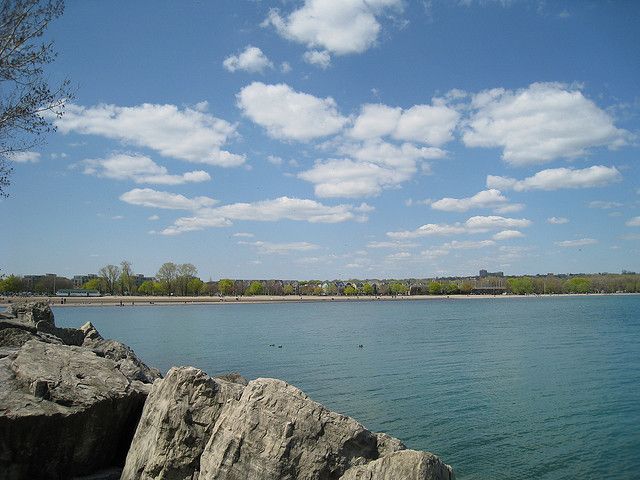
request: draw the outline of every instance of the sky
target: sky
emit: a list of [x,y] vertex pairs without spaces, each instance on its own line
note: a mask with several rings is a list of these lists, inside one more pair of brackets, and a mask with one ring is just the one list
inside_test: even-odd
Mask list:
[[102,266],[128,260],[137,272],[153,276],[163,262],[194,263],[202,278],[281,278],[285,279],[412,278],[477,274],[479,269],[516,274],[640,271],[640,28],[640,2],[626,1],[451,0],[255,0],[102,2],[67,0],[65,14],[50,25],[45,37],[55,42],[58,58],[45,70],[52,84],[70,78],[76,94],[44,144],[10,158],[14,169],[9,197],[0,201],[4,232],[0,239],[0,274],[55,273],[66,276],[96,272]]

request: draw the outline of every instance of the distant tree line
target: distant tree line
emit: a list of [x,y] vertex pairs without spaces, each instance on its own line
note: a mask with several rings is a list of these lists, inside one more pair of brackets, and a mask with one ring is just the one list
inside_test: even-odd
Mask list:
[[[166,295],[189,296],[207,296],[216,295],[229,296],[286,295],[309,296],[338,296],[459,295],[504,293],[518,295],[543,294],[616,293],[640,293],[640,275],[635,273],[609,274],[548,275],[483,278],[474,277],[460,278],[386,280],[373,280],[363,281],[355,279],[344,281],[339,280],[325,281],[318,280],[296,281],[270,280],[237,280],[226,278],[215,281],[204,281],[198,277],[197,268],[191,264],[164,263],[153,278],[133,274],[132,264],[124,259],[119,265],[104,265],[95,276],[82,285],[83,290],[96,290],[103,294],[161,296]],[[30,293],[35,294],[54,294],[56,290],[73,288],[72,280],[54,275],[40,276],[36,282],[14,275],[0,277],[0,294]]]

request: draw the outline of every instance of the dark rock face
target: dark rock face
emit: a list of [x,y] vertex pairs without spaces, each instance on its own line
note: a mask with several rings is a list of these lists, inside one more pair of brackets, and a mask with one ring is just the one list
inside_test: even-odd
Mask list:
[[152,381],[160,376],[159,372],[144,365],[129,348],[120,343],[103,339],[93,327],[87,332],[101,354],[97,354],[90,348],[78,347],[87,341],[84,329],[57,329],[50,309],[46,304],[29,303],[15,306],[0,319],[0,479],[58,479],[93,473],[101,469],[124,465],[124,461]]
[[15,353],[0,360],[0,479],[48,478],[63,478],[90,473],[97,469],[122,464],[149,387],[139,382],[132,382],[118,371],[111,360],[99,357],[89,350],[78,347],[52,344],[30,339]]
[[405,449],[400,441],[384,434],[372,433],[351,418],[330,411],[310,399],[298,389],[279,380],[258,378],[244,386],[209,377],[199,370],[188,367],[172,369],[164,379],[155,383],[149,396],[131,447],[122,476],[123,480],[135,479],[300,480],[379,480],[394,479],[421,480],[449,480],[453,478],[452,470],[433,455]]

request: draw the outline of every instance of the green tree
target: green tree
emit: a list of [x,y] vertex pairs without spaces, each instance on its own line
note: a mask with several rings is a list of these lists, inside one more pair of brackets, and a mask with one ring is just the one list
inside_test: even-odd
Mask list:
[[166,285],[160,282],[154,280],[153,285],[153,295],[156,296],[168,295],[170,292],[167,290]]
[[343,295],[350,296],[357,295],[358,291],[357,290],[353,285],[350,284],[345,287],[343,293],[345,294]]
[[519,277],[515,278],[511,278],[507,279],[507,285],[509,289],[513,294],[519,295],[532,294],[534,291],[534,284],[531,278],[527,277]]
[[283,288],[283,294],[286,295],[293,295],[294,293],[294,287],[290,284],[286,284]]
[[204,291],[205,283],[200,279],[196,277],[193,277],[188,280],[187,287],[187,295],[199,295],[205,292]]
[[374,289],[372,284],[367,282],[363,286],[363,294],[365,295],[369,295],[369,296],[374,294]]
[[163,285],[163,289],[168,294],[173,293],[176,285],[176,281],[178,274],[178,268],[176,264],[171,262],[165,262],[159,269],[156,275],[157,280]]
[[83,289],[88,290],[97,290],[103,293],[106,291],[104,280],[101,278],[92,278],[84,284],[82,286]]
[[7,293],[18,293],[24,291],[23,283],[21,278],[17,276],[12,274],[5,278],[4,280],[0,281],[0,291]]
[[575,277],[570,279],[565,283],[565,287],[568,292],[573,293],[581,293],[579,294],[589,293],[591,290],[591,283],[588,278],[580,277]]
[[56,129],[51,120],[62,115],[64,102],[72,97],[69,87],[69,82],[65,81],[58,87],[50,87],[44,72],[44,66],[52,62],[57,57],[52,42],[39,40],[45,32],[49,23],[60,16],[64,10],[63,0],[2,0],[0,8],[0,122],[0,197],[7,196],[6,190],[10,183],[11,167],[8,161],[40,143],[42,135]]
[[262,295],[264,291],[264,289],[262,283],[254,280],[246,290],[244,294],[253,296],[254,295]]
[[120,274],[118,282],[120,291],[123,295],[130,295],[135,293],[135,282],[133,276],[131,263],[125,260],[123,260],[120,265]]
[[431,295],[439,295],[442,293],[443,287],[441,283],[436,281],[433,281],[428,284],[428,293]]
[[190,280],[197,277],[197,269],[194,265],[189,263],[181,264],[176,266],[176,270],[175,287],[176,293],[180,295],[188,295],[188,285]]
[[149,296],[154,294],[154,282],[152,281],[147,280],[142,283],[138,288],[138,293],[140,294]]
[[389,291],[391,295],[402,295],[406,294],[407,290],[407,286],[403,283],[399,282],[393,282],[389,287]]
[[230,279],[221,279],[218,283],[218,291],[219,291],[221,295],[226,296],[232,295],[234,292],[234,281]]

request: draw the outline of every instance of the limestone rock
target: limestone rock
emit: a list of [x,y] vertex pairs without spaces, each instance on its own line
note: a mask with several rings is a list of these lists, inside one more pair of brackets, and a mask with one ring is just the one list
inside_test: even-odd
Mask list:
[[235,401],[240,397],[243,386],[210,377],[200,370],[192,367],[171,368],[163,380],[154,383],[144,409],[126,461],[122,479],[197,479],[200,466],[200,457],[222,408],[230,401]]
[[45,302],[31,302],[28,301],[12,304],[0,320],[0,330],[8,328],[19,328],[34,333],[38,333],[41,340],[46,341],[53,341],[55,344],[55,339],[59,339],[63,344],[79,346],[83,344],[84,338],[84,334],[80,330],[71,328],[62,328],[56,327],[53,313],[49,305]]
[[[246,386],[239,401],[228,404],[223,410],[202,455],[200,479],[239,480],[243,479],[320,480],[339,479],[350,467],[367,463],[379,457],[378,436],[367,430],[353,419],[328,410],[308,397],[298,389],[282,381],[273,379],[256,379]],[[399,441],[396,447],[401,448]]]
[[18,350],[0,359],[0,479],[47,478],[68,478],[93,472],[101,468],[122,465],[146,396],[148,387],[138,382],[132,382],[117,369],[113,361],[99,357],[88,349],[29,340]]
[[411,450],[405,450],[389,454],[367,464],[350,468],[339,480],[453,480],[455,477],[452,469],[433,454]]
[[99,356],[113,360],[116,364],[116,366],[125,376],[131,380],[136,380],[146,383],[152,383],[157,379],[162,377],[158,369],[148,367],[137,357],[132,349],[123,343],[113,340],[106,340],[102,337],[91,323],[87,322],[78,330],[81,334],[83,339],[80,343],[82,346],[90,349]]
[[40,301],[36,302],[28,301],[11,304],[7,310],[7,314],[22,323],[36,327],[35,326],[40,322],[44,322],[55,326],[54,317],[53,313],[49,305],[45,302]]
[[30,340],[38,338],[36,335],[26,330],[19,328],[5,328],[0,330],[0,347],[20,347]]

